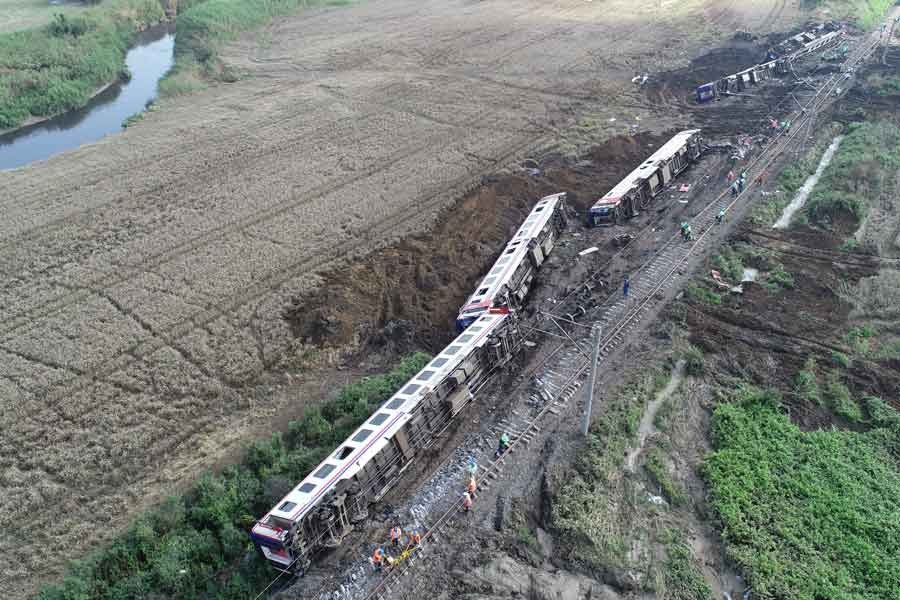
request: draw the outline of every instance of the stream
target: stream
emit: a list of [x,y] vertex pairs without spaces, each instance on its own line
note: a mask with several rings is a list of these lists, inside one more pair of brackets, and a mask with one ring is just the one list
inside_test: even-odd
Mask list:
[[45,121],[10,132],[0,137],[0,170],[17,168],[93,142],[123,129],[123,123],[127,118],[143,111],[149,102],[156,98],[159,80],[166,74],[174,63],[174,24],[164,24],[149,29],[138,34],[135,44],[126,55],[126,63],[131,76],[130,80],[115,83],[97,95],[83,108],[62,114]]

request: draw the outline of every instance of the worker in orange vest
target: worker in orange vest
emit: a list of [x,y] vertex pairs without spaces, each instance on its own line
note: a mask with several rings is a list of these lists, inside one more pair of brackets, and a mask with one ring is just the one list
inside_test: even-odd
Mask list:
[[463,509],[465,513],[469,512],[473,504],[472,498],[468,492],[463,493]]
[[392,545],[396,547],[399,545],[399,542],[402,535],[402,531],[399,526],[395,525],[395,526],[391,528],[389,534]]
[[469,480],[467,487],[467,491],[471,498],[474,499],[477,486],[476,480],[473,476]]
[[377,548],[374,553],[371,559],[376,572],[382,571],[383,566],[384,554],[383,549]]

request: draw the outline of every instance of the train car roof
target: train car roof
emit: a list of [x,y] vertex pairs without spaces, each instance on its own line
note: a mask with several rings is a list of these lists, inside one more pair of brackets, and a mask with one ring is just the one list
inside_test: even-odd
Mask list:
[[303,518],[339,481],[351,478],[386,445],[397,431],[411,419],[411,414],[425,395],[438,385],[460,365],[473,350],[484,345],[492,333],[510,316],[504,313],[487,313],[479,318],[382,405],[357,429],[290,492],[281,499],[259,522],[264,522],[271,516],[295,522]]
[[670,158],[678,152],[690,138],[701,131],[699,128],[680,132],[674,136],[623,179],[600,199],[597,203],[601,203],[606,200],[623,197],[641,181],[651,176],[659,168],[659,163]]
[[526,219],[504,248],[500,256],[462,308],[461,312],[472,308],[473,304],[480,305],[486,302],[488,308],[492,300],[504,284],[508,283],[526,255],[529,241],[540,233],[553,215],[555,209],[561,198],[565,196],[564,192],[544,197],[539,200]]

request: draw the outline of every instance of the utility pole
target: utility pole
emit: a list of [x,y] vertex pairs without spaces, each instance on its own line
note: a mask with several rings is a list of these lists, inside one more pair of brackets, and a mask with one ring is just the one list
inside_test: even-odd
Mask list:
[[599,356],[600,343],[602,334],[602,327],[598,324],[594,324],[592,328],[592,342],[593,348],[591,370],[589,380],[589,385],[584,417],[582,428],[582,435],[587,436],[589,428],[591,422],[592,406]]

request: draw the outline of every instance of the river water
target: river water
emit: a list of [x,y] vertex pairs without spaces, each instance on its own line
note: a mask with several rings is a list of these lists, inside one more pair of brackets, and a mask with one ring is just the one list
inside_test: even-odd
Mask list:
[[165,75],[174,63],[174,25],[164,25],[149,29],[139,35],[133,48],[127,53],[126,64],[132,76],[129,81],[114,84],[95,97],[84,108],[63,114],[46,121],[0,136],[0,170],[20,167],[81,146],[122,130],[122,123],[129,117],[141,112],[150,101],[156,98],[159,80]]

